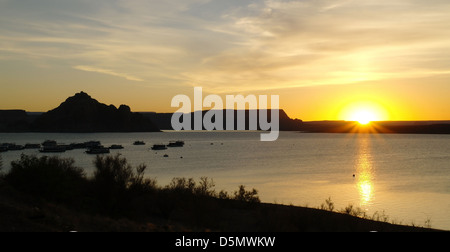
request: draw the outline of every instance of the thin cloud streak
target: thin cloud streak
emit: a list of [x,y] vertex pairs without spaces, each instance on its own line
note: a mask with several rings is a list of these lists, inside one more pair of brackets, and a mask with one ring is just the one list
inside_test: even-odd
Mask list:
[[115,72],[112,70],[89,66],[75,66],[72,68],[83,71],[92,72],[109,75],[124,78],[128,80],[133,81],[143,82],[144,80],[127,74]]

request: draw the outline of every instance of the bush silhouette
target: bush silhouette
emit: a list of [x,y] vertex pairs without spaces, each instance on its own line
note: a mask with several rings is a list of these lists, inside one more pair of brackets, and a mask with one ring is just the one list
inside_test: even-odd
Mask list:
[[50,200],[66,202],[71,202],[75,197],[79,197],[83,193],[83,189],[87,181],[83,169],[74,166],[75,160],[68,158],[50,157],[44,156],[39,158],[35,156],[22,155],[20,160],[11,162],[11,169],[5,176],[5,180],[18,189],[29,194],[43,197]]
[[200,180],[199,184],[195,190],[197,190],[195,192],[197,195],[211,197],[217,197],[217,195],[214,188],[215,186],[213,179],[209,179],[208,177],[201,177]]
[[209,226],[214,227],[222,223],[217,218],[217,214],[228,208],[253,206],[260,201],[255,189],[247,191],[243,185],[231,196],[222,190],[219,194],[215,190],[215,182],[207,177],[202,177],[197,182],[192,178],[174,178],[169,185],[162,187],[157,186],[156,180],[148,179],[144,176],[147,167],[143,164],[133,168],[126,159],[119,154],[114,156],[96,156],[93,161],[95,168],[93,175],[88,179],[82,169],[74,166],[74,160],[56,157],[41,157],[22,155],[20,159],[11,163],[11,169],[4,177],[5,182],[15,188],[36,198],[63,204],[79,211],[97,215],[102,215],[114,218],[126,218],[139,221],[151,219],[155,217],[171,221],[182,221],[193,227]]
[[98,202],[102,210],[114,215],[119,214],[127,210],[133,199],[133,197],[139,195],[137,194],[154,190],[156,182],[144,178],[144,174],[147,167],[143,165],[138,166],[135,171],[125,158],[118,154],[114,156],[97,156],[94,161],[94,164],[96,168],[92,181],[93,191]]
[[215,186],[214,180],[207,177],[201,177],[198,186],[193,178],[185,179],[187,178],[173,178],[170,184],[166,186],[166,190],[177,193],[194,195],[199,196],[215,197],[217,196],[214,188]]
[[178,193],[190,194],[194,194],[196,186],[196,183],[193,178],[185,179],[187,178],[173,178],[171,182],[166,188],[167,189],[170,191]]
[[246,202],[251,203],[260,203],[260,200],[258,196],[258,192],[255,188],[251,191],[247,191],[246,192],[244,184],[239,187],[239,191],[237,191],[234,193],[235,195],[234,199],[238,201]]

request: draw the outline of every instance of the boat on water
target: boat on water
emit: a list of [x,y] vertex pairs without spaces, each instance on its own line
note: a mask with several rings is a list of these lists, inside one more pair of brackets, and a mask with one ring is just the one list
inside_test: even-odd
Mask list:
[[108,148],[111,149],[116,150],[120,149],[124,149],[125,148],[121,145],[112,145]]
[[84,144],[86,148],[94,148],[101,147],[101,142],[99,141],[87,141],[89,142],[85,142]]
[[108,154],[110,153],[110,149],[108,148],[106,148],[102,146],[98,146],[98,147],[91,148],[86,151],[87,154]]
[[87,141],[89,142],[76,143],[72,143],[68,146],[72,149],[87,149],[94,148],[102,145],[100,141]]
[[86,143],[71,143],[70,145],[72,149],[86,149],[87,147],[86,148]]
[[22,145],[18,145],[13,143],[5,143],[3,144],[2,145],[3,149],[6,149],[6,151],[12,151],[23,150],[26,148]]
[[41,148],[41,144],[31,144],[29,143],[25,145],[25,149],[39,149]]
[[53,146],[43,146],[39,151],[39,152],[44,153],[61,153],[66,152],[66,150],[65,146],[60,146],[57,145]]
[[43,142],[42,145],[44,147],[52,147],[57,146],[57,142],[53,140],[47,140]]
[[145,145],[145,142],[141,141],[136,141],[135,140],[134,145]]
[[3,152],[7,152],[8,150],[8,148],[4,146],[0,146],[0,153]]
[[12,145],[14,146],[10,146],[9,149],[9,150],[13,151],[24,150],[25,148],[25,146],[21,145]]
[[166,146],[171,147],[183,147],[185,144],[185,142],[183,141],[172,141]]
[[63,148],[67,151],[75,149],[70,145],[62,144],[58,144],[59,147]]
[[157,144],[153,145],[151,149],[154,150],[166,150],[167,148],[167,146],[163,144]]

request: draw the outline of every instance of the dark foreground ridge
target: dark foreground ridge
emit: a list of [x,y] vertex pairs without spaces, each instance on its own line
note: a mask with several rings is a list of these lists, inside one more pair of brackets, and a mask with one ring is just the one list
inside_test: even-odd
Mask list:
[[[8,185],[2,184],[0,188],[0,232],[67,232],[71,231],[88,232],[227,232],[373,232],[434,232],[438,230],[415,227],[396,225],[363,219],[344,214],[317,209],[289,206],[261,203],[253,204],[230,200],[196,197],[188,197],[184,198],[180,195],[180,201],[171,203],[175,206],[170,216],[162,216],[158,213],[151,213],[141,216],[114,216],[94,214],[40,199],[35,198],[17,191]],[[135,209],[130,209],[131,214]],[[145,204],[155,204],[149,202]]]
[[202,177],[198,183],[192,179],[176,178],[168,185],[164,187],[157,186],[155,181],[143,177],[146,167],[142,165],[133,169],[121,155],[99,157],[95,158],[96,169],[92,178],[85,177],[84,170],[73,166],[73,160],[54,157],[46,157],[22,156],[20,160],[13,162],[11,171],[0,176],[0,231],[60,232],[77,231],[92,232],[123,232],[127,231],[138,232],[203,232],[207,231],[220,232],[368,232],[372,231],[387,232],[429,232],[437,230],[397,225],[354,217],[349,214],[299,207],[260,203],[257,190],[246,190],[245,186],[241,186],[231,195],[223,191],[216,193],[213,180]]

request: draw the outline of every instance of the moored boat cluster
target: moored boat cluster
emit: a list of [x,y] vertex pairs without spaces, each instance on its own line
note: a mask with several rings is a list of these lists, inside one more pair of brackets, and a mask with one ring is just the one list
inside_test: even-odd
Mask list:
[[[61,153],[72,150],[77,149],[86,149],[85,153],[90,154],[106,154],[110,153],[110,150],[117,150],[124,149],[123,145],[114,144],[109,147],[103,146],[100,141],[90,141],[81,143],[63,144],[57,142],[53,140],[47,140],[42,143],[38,144],[34,144],[18,145],[14,143],[0,143],[0,152],[15,151],[23,150],[28,149],[39,149],[39,152],[44,153]],[[153,150],[165,150],[171,147],[182,147],[185,145],[184,141],[172,141],[168,144],[155,144],[150,148]],[[136,141],[132,144],[137,145],[145,145],[145,142],[141,141]]]
[[65,144],[57,143],[57,141],[51,140],[47,140],[42,143],[38,144],[33,144],[19,145],[12,143],[4,143],[0,144],[0,152],[15,151],[29,149],[39,149],[39,152],[44,153],[61,153],[72,150],[77,149],[86,149],[86,154],[101,154],[110,153],[110,149],[123,149],[123,146],[119,145],[113,145],[109,147],[104,147],[100,141],[92,141],[80,143]]

